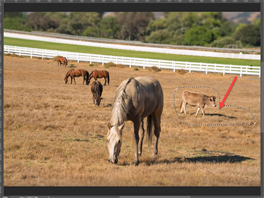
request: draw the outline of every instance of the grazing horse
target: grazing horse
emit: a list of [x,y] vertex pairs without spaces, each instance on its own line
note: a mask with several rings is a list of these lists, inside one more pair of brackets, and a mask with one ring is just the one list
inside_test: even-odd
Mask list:
[[102,84],[98,81],[97,80],[95,81],[91,84],[91,91],[93,95],[92,100],[93,98],[93,103],[97,106],[99,106],[101,101],[104,98],[101,98],[102,92],[103,92],[103,88]]
[[71,79],[71,85],[72,83],[72,79],[74,79],[74,83],[76,84],[75,79],[75,77],[83,76],[83,85],[85,80],[86,82],[86,86],[88,82],[87,82],[89,74],[89,72],[85,70],[80,69],[78,70],[72,69],[70,70],[66,73],[66,75],[64,79],[66,85],[68,81],[68,78],[70,75]]
[[66,58],[61,56],[57,56],[58,66],[61,66],[62,63],[65,67],[68,65],[68,62]]
[[[163,92],[162,88],[160,84],[155,78],[151,77],[138,77],[136,78],[130,78],[122,82],[119,86],[116,92],[113,102],[110,122],[108,124],[107,144],[109,152],[109,162],[117,164],[118,158],[121,149],[122,137],[122,130],[124,126],[125,121],[129,120],[133,122],[134,126],[134,133],[135,155],[134,164],[138,165],[139,161],[138,156],[142,154],[142,145],[144,134],[143,119],[147,116],[147,138],[151,144],[151,137],[152,125],[154,125],[154,133],[156,137],[153,156],[156,156],[158,153],[158,141],[161,129],[160,123],[161,121],[161,116],[163,109]],[[138,134],[141,122],[143,133],[139,142],[139,134]],[[139,146],[139,152],[137,151]]]
[[104,87],[106,84],[106,77],[108,80],[108,86],[109,84],[109,79],[110,75],[109,77],[109,72],[105,70],[97,71],[99,70],[95,70],[91,72],[88,80],[88,85],[90,82],[91,78],[95,78],[93,79],[97,80],[97,78],[104,78],[105,80]]

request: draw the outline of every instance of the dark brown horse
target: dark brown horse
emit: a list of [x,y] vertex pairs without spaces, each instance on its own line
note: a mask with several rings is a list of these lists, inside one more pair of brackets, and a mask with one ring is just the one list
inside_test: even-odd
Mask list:
[[108,79],[108,86],[109,84],[109,79],[110,75],[109,77],[109,72],[105,70],[97,71],[99,70],[95,70],[91,72],[89,77],[88,80],[88,85],[90,82],[91,78],[95,78],[93,79],[97,80],[97,78],[104,78],[105,80],[104,87],[106,84],[106,79]]
[[103,87],[101,83],[99,81],[95,80],[91,85],[91,91],[93,95],[92,100],[93,98],[93,103],[97,106],[99,106],[101,101],[104,98],[101,98],[102,93],[103,91]]
[[80,69],[76,70],[74,69],[69,70],[66,74],[66,75],[64,79],[66,85],[68,81],[68,77],[71,77],[71,85],[72,83],[72,79],[73,77],[74,81],[76,85],[75,78],[76,77],[84,76],[83,77],[83,85],[85,80],[86,81],[86,85],[88,85],[88,82],[89,72],[85,70]]
[[57,56],[58,66],[61,66],[62,63],[65,67],[68,65],[68,62],[66,58],[61,56]]

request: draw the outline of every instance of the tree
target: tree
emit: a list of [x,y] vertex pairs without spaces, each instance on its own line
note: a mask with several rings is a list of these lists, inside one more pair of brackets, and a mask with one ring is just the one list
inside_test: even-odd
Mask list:
[[28,27],[33,28],[33,30],[39,31],[40,30],[45,31],[49,29],[54,29],[58,27],[59,25],[59,23],[55,20],[54,20],[49,16],[46,15],[46,13],[40,12],[35,12],[28,14],[28,17],[29,21],[27,25]]
[[235,34],[235,39],[242,42],[243,44],[247,45],[256,46],[260,46],[260,26],[251,24],[249,25],[247,25],[238,30]]
[[152,32],[150,36],[146,37],[146,42],[152,43],[165,44],[170,44],[171,39],[173,36],[171,32],[167,30],[157,30],[159,31]]
[[154,17],[153,13],[149,12],[125,12],[121,13],[118,13],[117,16],[117,22],[120,26],[121,28],[119,33],[118,36],[120,39],[131,40],[139,40],[143,41],[146,35],[147,35],[147,31],[146,30],[148,25],[150,21],[154,19]]
[[189,45],[204,45],[212,42],[213,40],[213,36],[212,32],[205,27],[203,26],[197,26],[199,27],[194,27],[186,31],[185,38],[185,42]]

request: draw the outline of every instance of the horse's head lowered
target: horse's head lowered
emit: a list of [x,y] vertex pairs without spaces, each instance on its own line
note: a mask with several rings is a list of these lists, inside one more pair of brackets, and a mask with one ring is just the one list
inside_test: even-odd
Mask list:
[[68,78],[66,77],[64,79],[66,85],[68,81]]
[[109,162],[117,164],[118,161],[118,157],[121,150],[121,146],[122,142],[121,143],[122,134],[122,130],[124,126],[124,124],[120,125],[121,126],[116,125],[112,125],[112,127],[110,123],[108,123],[108,128],[109,128],[107,136],[107,144],[109,152]]

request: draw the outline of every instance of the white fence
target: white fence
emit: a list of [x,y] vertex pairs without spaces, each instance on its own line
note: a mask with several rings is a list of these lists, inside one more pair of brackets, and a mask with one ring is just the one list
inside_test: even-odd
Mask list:
[[148,47],[136,46],[128,45],[112,44],[95,42],[83,41],[66,39],[50,37],[39,36],[23,34],[16,33],[4,32],[4,37],[17,38],[22,39],[33,40],[49,42],[60,43],[77,45],[88,46],[97,47],[108,48],[126,50],[140,51],[149,52],[159,53],[174,54],[182,55],[197,56],[213,57],[222,58],[246,59],[256,60],[260,60],[260,55],[247,54],[237,53],[238,54],[232,53],[226,53],[214,52],[202,51],[192,50],[174,49],[163,48],[153,47]]
[[112,62],[116,64],[120,64],[132,66],[144,67],[142,68],[156,66],[162,69],[170,69],[174,71],[181,69],[189,71],[189,72],[194,71],[205,72],[206,74],[209,72],[223,73],[224,76],[226,73],[233,74],[239,74],[241,78],[243,74],[244,75],[261,75],[260,66],[244,66],[232,65],[214,64],[206,63],[186,62],[174,61],[151,59],[147,59],[127,57],[113,56],[92,54],[78,53],[51,50],[32,48],[21,47],[4,45],[4,54],[15,54],[21,56],[39,57],[44,58],[53,58],[58,55],[63,56],[70,60],[89,62],[98,62],[104,64],[105,63]]

